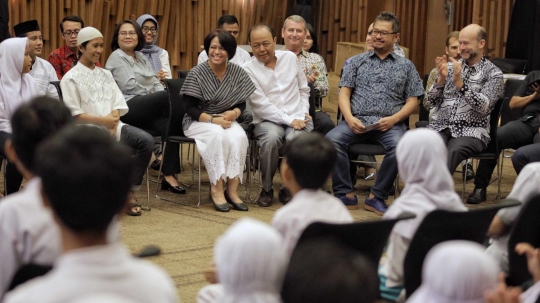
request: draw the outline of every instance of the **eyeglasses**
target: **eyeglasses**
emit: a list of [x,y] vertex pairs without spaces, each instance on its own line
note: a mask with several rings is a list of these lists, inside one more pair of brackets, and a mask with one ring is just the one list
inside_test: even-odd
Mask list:
[[150,31],[152,34],[156,34],[158,31],[159,30],[155,27],[146,27],[146,26],[142,28],[142,32],[145,34]]
[[138,34],[134,31],[127,32],[125,31],[121,31],[120,33],[119,31],[119,36],[122,37],[127,37],[128,35],[131,36],[135,36]]
[[73,31],[69,30],[63,33],[63,35],[67,37],[71,37],[73,35],[77,36],[80,31],[81,30],[75,30]]
[[371,31],[370,35],[374,37],[375,37],[380,34],[381,36],[381,37],[385,38],[390,34],[396,34],[399,32],[392,32],[380,31],[375,29]]

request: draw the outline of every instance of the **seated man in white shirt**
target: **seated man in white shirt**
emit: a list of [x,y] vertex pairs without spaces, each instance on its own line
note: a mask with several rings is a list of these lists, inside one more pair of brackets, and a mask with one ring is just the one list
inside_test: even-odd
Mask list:
[[60,229],[63,252],[54,265],[54,269],[44,276],[29,281],[7,294],[5,302],[11,303],[20,302],[73,302],[78,298],[97,293],[106,293],[119,295],[134,302],[178,302],[176,290],[172,281],[163,270],[153,264],[133,257],[121,243],[108,244],[106,238],[107,228],[116,216],[122,213],[128,198],[131,186],[132,157],[129,147],[117,142],[106,132],[94,127],[72,126],[63,129],[54,137],[41,144],[36,153],[36,172],[42,179],[41,193],[45,205],[52,209],[54,219]]
[[[240,44],[238,40],[240,29],[239,23],[237,19],[234,15],[222,15],[218,20],[217,29],[222,29],[228,32],[237,40],[237,44]],[[238,46],[237,47],[234,57],[229,61],[241,66],[252,57],[250,55],[246,50]],[[208,54],[203,50],[199,55],[197,64],[205,63],[208,59]]]
[[[276,39],[272,28],[263,24],[253,26],[248,34],[254,57],[244,64],[244,68],[254,83],[256,88],[255,92],[248,99],[253,111],[254,134],[260,148],[260,160],[263,188],[256,203],[262,207],[272,206],[273,193],[272,180],[278,166],[279,152],[284,143],[303,133],[313,131],[313,122],[309,114],[309,89],[306,77],[294,53],[287,51],[275,51]],[[281,203],[287,203],[290,199],[290,194],[285,188],[281,188],[279,194]]]
[[[34,175],[35,164],[34,157],[37,147],[43,140],[57,132],[61,128],[74,122],[69,110],[62,104],[57,101],[47,98],[37,98],[29,103],[22,105],[14,114],[11,121],[13,131],[12,136],[6,143],[6,154],[28,182],[22,190],[4,198],[0,204],[0,302],[6,292],[15,274],[20,267],[27,264],[52,265],[54,261],[61,253],[60,232],[53,220],[50,210],[44,207],[40,194],[40,179]],[[46,119],[37,117],[47,117]]]
[[284,158],[281,164],[281,181],[289,190],[293,196],[292,200],[285,206],[277,210],[272,220],[272,224],[283,236],[287,250],[290,255],[302,233],[307,226],[315,221],[334,223],[350,223],[354,220],[345,205],[337,198],[321,190],[333,170],[337,157],[337,152],[331,141],[317,132],[299,135],[284,147]]
[[18,24],[14,26],[14,32],[17,37],[28,37],[29,53],[33,63],[30,73],[38,86],[40,96],[45,96],[57,99],[59,98],[56,88],[52,85],[50,85],[50,81],[59,81],[54,67],[49,62],[39,57],[42,53],[43,43],[42,34],[37,20],[30,20]]

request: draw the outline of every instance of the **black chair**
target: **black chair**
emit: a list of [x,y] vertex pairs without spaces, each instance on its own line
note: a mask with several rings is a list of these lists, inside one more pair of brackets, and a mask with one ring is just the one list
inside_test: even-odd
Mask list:
[[427,215],[419,226],[410,244],[404,260],[404,279],[407,298],[420,286],[422,280],[421,277],[424,260],[430,249],[439,243],[452,240],[466,240],[476,242],[482,244],[485,240],[488,229],[497,211],[502,208],[519,205],[520,203],[515,200],[504,200],[495,206],[472,210],[464,212],[457,212],[442,210],[437,210],[433,211]]
[[509,106],[509,100],[513,97],[515,93],[524,81],[525,80],[513,79],[507,79],[505,83],[504,97],[508,99],[506,102],[506,99],[501,109],[501,120],[500,127],[511,121],[516,120],[521,117],[523,108],[511,109]]
[[510,234],[508,244],[508,255],[509,271],[507,279],[507,284],[514,286],[518,286],[532,278],[527,267],[527,260],[526,256],[520,256],[515,252],[515,248],[518,243],[525,242],[530,244],[534,247],[540,247],[540,220],[537,219],[540,217],[540,195],[535,195],[527,201],[523,201],[524,203],[515,223],[510,231]]
[[183,79],[187,78],[188,72],[189,74],[189,70],[178,70],[177,73],[177,75],[179,79]]
[[491,60],[493,64],[497,66],[504,73],[522,74],[526,74],[527,64],[527,60],[518,59],[504,58],[495,58]]
[[298,241],[297,245],[305,241],[323,237],[333,237],[348,246],[363,254],[376,266],[379,262],[389,236],[394,226],[398,221],[415,218],[415,214],[405,213],[395,219],[387,220],[380,220],[364,222],[359,222],[344,224],[337,224],[318,222],[313,223],[306,227]]
[[49,84],[54,86],[56,88],[58,95],[60,103],[61,102],[63,102],[63,97],[61,89],[60,84],[61,81],[50,81]]
[[[179,117],[183,118],[185,114],[185,110],[183,104],[183,99],[180,95],[180,91],[185,80],[183,77],[178,79],[164,79],[162,80],[166,87],[169,99],[170,109],[169,124],[168,122],[167,134],[163,143],[163,158],[165,158],[166,144],[184,144],[186,143],[195,146],[195,140],[185,136],[181,127],[181,121],[177,121],[174,117]],[[199,207],[201,202],[201,158],[199,155],[198,160],[198,204],[194,207]],[[158,195],[160,188],[161,166],[163,165],[163,161],[162,161],[158,175],[156,191],[156,198],[177,203],[177,202]],[[182,182],[178,182],[190,189],[194,183],[194,171],[192,168],[192,184],[186,184]],[[194,149],[192,157],[192,161],[194,163],[195,151]]]
[[[505,98],[498,99],[490,115],[490,130],[489,134],[491,138],[486,148],[481,153],[474,154],[469,157],[471,159],[475,159],[480,160],[484,159],[497,160],[497,175],[498,189],[496,199],[499,200],[500,198],[500,191],[501,177],[502,173],[499,158],[499,150],[498,146],[497,137],[498,124],[501,112],[501,108]],[[466,175],[465,170],[462,174],[463,187],[461,196],[462,200],[464,199],[466,180]]]
[[[419,110],[419,121],[415,123],[416,128],[422,127],[426,127],[429,121],[429,110],[426,109],[423,105],[423,99],[427,97],[425,95],[420,98],[419,99],[419,105],[420,103]],[[425,74],[423,79],[423,83],[424,91],[425,91],[429,77],[429,74]]]

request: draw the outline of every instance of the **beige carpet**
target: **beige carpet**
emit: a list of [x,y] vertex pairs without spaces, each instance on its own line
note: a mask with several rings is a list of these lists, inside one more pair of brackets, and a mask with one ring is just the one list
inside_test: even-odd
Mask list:
[[[137,251],[148,244],[154,244],[160,246],[163,252],[161,256],[151,258],[152,261],[161,266],[170,274],[175,283],[180,297],[183,302],[195,302],[196,293],[206,283],[201,272],[212,262],[213,245],[217,237],[224,232],[231,223],[243,216],[249,216],[269,223],[274,213],[281,205],[275,198],[274,206],[267,208],[263,208],[250,204],[250,212],[240,212],[232,210],[228,213],[220,213],[214,210],[208,199],[209,184],[205,183],[202,187],[202,205],[197,208],[159,200],[155,198],[155,184],[151,183],[151,211],[144,211],[142,217],[125,217],[122,221],[122,238],[132,251]],[[510,191],[516,176],[510,161],[506,158],[501,187],[503,197],[507,195]],[[166,192],[159,192],[180,203],[197,203],[197,184],[188,190],[187,195],[176,195]],[[360,209],[351,212],[355,220],[361,221],[381,219],[376,214]],[[359,200],[363,201],[374,181],[359,180],[356,185]],[[495,204],[496,183],[488,187],[488,201],[476,207],[483,207]],[[186,182],[191,181],[190,167],[184,160],[184,172],[179,175],[179,179]],[[455,173],[456,190],[460,193],[461,189],[460,173]],[[466,195],[471,192],[474,186],[471,180],[467,185]],[[252,193],[255,198],[258,194],[259,188],[254,182]],[[145,191],[140,191],[139,196],[140,203],[146,200]],[[276,194],[279,184],[279,174],[277,174],[274,182]],[[150,179],[156,178],[153,170],[150,174]],[[328,182],[325,188],[330,189],[332,183]],[[441,169],[444,169],[444,162],[441,160]],[[203,172],[203,181],[207,181],[206,176]],[[242,195],[245,187],[241,187]],[[388,202],[393,202],[393,196]],[[466,205],[471,208],[475,206]]]

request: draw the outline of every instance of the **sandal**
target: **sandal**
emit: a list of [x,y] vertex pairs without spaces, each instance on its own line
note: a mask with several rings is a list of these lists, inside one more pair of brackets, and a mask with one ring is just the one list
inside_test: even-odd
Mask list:
[[[131,202],[127,204],[126,210],[125,210],[127,215],[132,216],[141,216],[142,212],[142,205],[136,202]],[[137,208],[138,206],[138,211],[133,211],[134,208]]]

